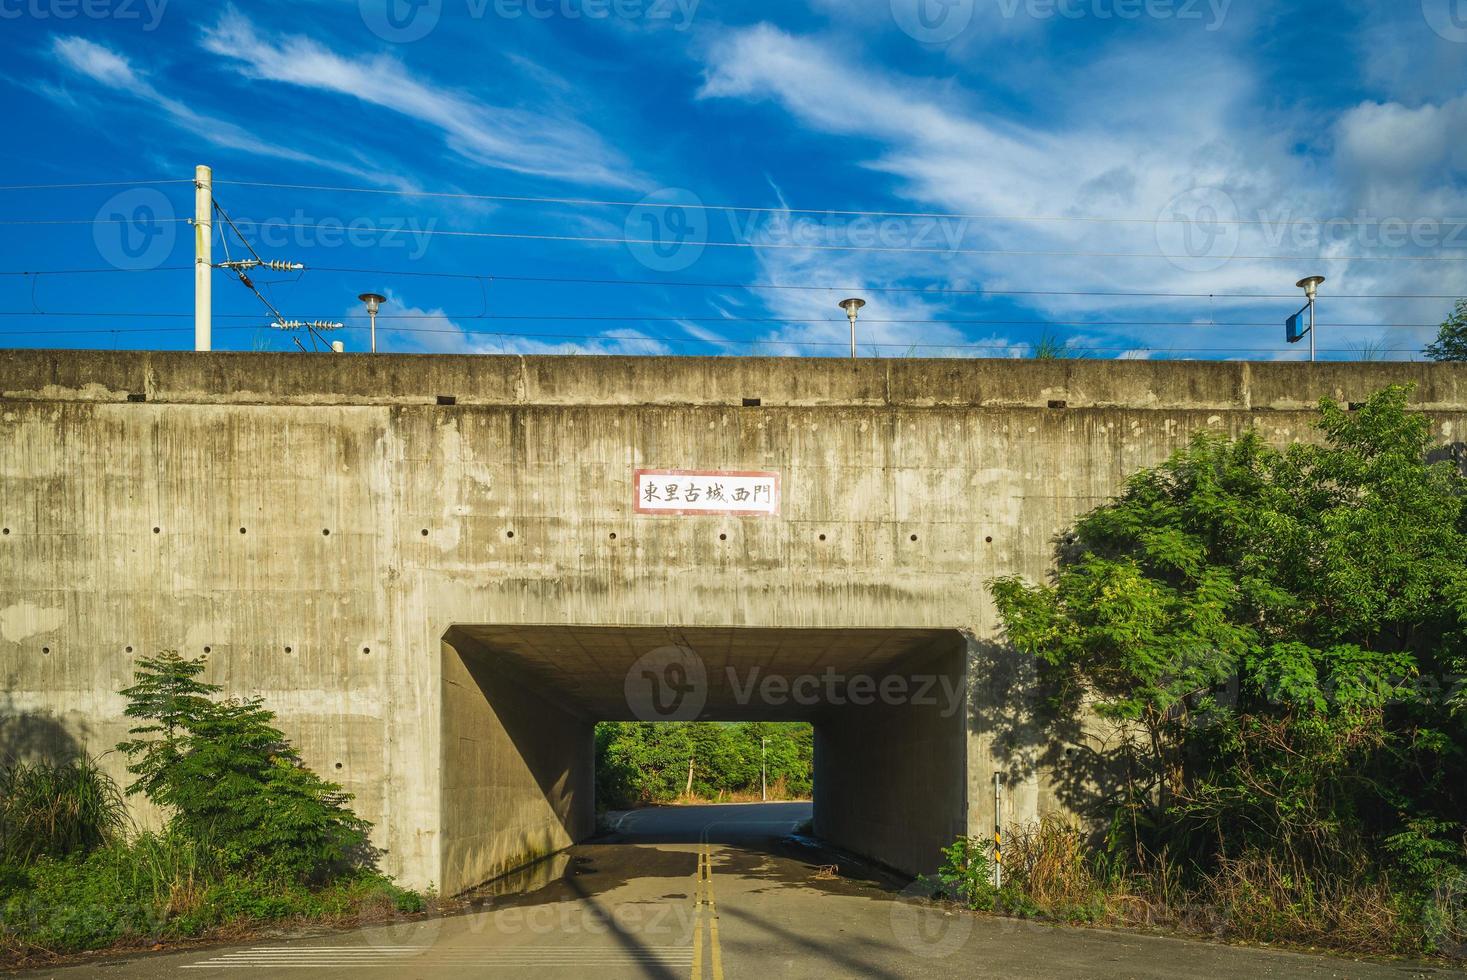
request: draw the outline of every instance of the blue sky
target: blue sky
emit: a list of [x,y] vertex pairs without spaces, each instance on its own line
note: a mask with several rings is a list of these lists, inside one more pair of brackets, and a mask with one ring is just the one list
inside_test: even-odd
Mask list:
[[[853,290],[869,300],[861,325],[863,355],[1022,356],[1047,332],[1104,357],[1298,358],[1308,351],[1284,345],[1282,319],[1302,304],[1293,281],[1316,272],[1329,276],[1320,308],[1322,357],[1408,357],[1433,335],[1467,281],[1467,0],[1305,3],[1243,0],[790,0],[780,4],[695,0],[263,0],[237,5],[167,0],[0,0],[0,79],[10,137],[0,151],[2,183],[0,245],[0,272],[100,270],[84,274],[0,277],[0,346],[191,348],[193,166],[214,167],[217,198],[264,257],[305,263],[305,273],[260,273],[256,283],[287,318],[342,320],[351,350],[367,345],[357,293],[387,294],[380,345],[394,351],[846,355],[848,327],[835,303]],[[293,348],[244,286],[215,273],[216,349]],[[37,190],[33,185],[137,180],[174,182]]]

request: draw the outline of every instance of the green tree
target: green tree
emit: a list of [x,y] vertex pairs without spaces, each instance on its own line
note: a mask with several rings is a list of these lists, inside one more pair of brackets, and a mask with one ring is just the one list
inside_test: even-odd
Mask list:
[[129,702],[126,715],[145,722],[129,731],[135,737],[117,746],[132,759],[129,769],[138,779],[126,789],[129,794],[141,793],[170,813],[169,829],[208,848],[228,868],[254,868],[300,880],[317,880],[373,862],[375,855],[368,842],[369,824],[349,810],[351,797],[304,766],[298,754],[273,723],[274,715],[257,699],[215,700],[221,688],[198,681],[206,662],[169,654],[138,660],[134,686],[122,692]]
[[1298,866],[1343,865],[1365,852],[1380,858],[1415,854],[1463,862],[1467,732],[1446,698],[1417,679],[1445,680],[1460,671],[1467,610],[1467,483],[1452,463],[1435,462],[1428,419],[1406,409],[1410,389],[1391,387],[1354,412],[1327,400],[1320,408],[1321,442],[1274,451],[1251,431],[1234,440],[1203,434],[1161,466],[1133,476],[1120,497],[1083,518],[1065,545],[1052,583],[1034,586],[1013,577],[991,583],[1001,618],[1015,647],[1040,659],[1062,705],[1075,709],[1083,698],[1138,737],[1126,748],[1133,778],[1120,802],[1136,853],[1163,848],[1190,853],[1203,862],[1262,850],[1283,855]]
[[1433,361],[1467,361],[1467,298],[1457,302],[1454,312],[1441,326],[1438,338],[1425,349],[1426,356]]

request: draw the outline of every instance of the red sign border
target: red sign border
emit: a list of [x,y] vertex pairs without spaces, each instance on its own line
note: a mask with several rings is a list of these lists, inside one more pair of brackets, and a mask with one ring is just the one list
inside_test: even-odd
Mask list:
[[[640,515],[658,516],[745,517],[773,518],[782,516],[783,500],[782,474],[778,472],[762,471],[725,471],[677,469],[640,468],[634,471],[633,491],[635,500],[635,512]],[[678,477],[695,476],[734,477],[747,478],[751,477],[772,479],[777,502],[774,510],[737,511],[733,510],[693,510],[644,508],[639,491],[640,479],[645,476],[661,476]]]

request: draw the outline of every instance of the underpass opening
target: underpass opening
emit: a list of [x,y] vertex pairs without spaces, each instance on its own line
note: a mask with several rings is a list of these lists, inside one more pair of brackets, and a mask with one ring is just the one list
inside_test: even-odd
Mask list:
[[596,832],[594,725],[603,721],[807,721],[815,731],[814,833],[827,842],[909,874],[933,871],[941,849],[966,832],[968,809],[968,640],[958,630],[459,625],[443,635],[440,841],[440,889],[454,895],[589,838]]

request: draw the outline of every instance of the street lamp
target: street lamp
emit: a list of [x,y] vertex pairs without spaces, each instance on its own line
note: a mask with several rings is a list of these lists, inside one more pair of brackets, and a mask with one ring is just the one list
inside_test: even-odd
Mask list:
[[377,352],[376,333],[376,325],[377,315],[382,304],[386,302],[386,297],[372,293],[364,293],[359,296],[359,300],[365,304],[370,319],[371,341],[370,346],[372,354]]
[[1308,303],[1309,320],[1310,358],[1311,362],[1316,361],[1315,318],[1315,309],[1318,291],[1318,287],[1326,282],[1326,278],[1322,276],[1312,276],[1299,281],[1296,285],[1305,290]]
[[855,298],[850,298],[840,302],[839,307],[846,311],[850,322],[851,334],[851,358],[857,358],[857,334],[856,325],[859,312],[866,304],[865,299]]

